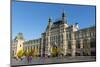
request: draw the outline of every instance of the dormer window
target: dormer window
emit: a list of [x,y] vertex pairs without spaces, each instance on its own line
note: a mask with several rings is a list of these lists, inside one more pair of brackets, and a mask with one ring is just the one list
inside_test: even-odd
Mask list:
[[21,48],[21,43],[20,46]]

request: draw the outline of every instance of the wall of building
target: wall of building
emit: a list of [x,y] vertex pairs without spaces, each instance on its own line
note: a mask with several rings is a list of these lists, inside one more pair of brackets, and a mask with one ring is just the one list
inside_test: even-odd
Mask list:
[[[41,34],[41,38],[27,41],[25,41],[22,34],[20,33],[17,37],[16,39],[15,37],[15,42],[13,43],[12,48],[13,54],[16,54],[15,50],[16,51],[18,52],[19,49],[23,49],[23,51],[25,51],[32,50],[34,54],[35,53],[37,55],[42,57],[43,56],[52,56],[53,50],[53,48],[59,49],[58,57],[59,56],[61,55],[66,56],[74,56],[72,57],[77,56],[95,56],[96,52],[96,30],[95,26],[87,27],[89,28],[80,29],[78,28],[78,24],[76,23],[72,25],[69,26],[65,17],[66,17],[64,13],[62,13],[62,19],[57,21],[53,22],[51,18],[49,18],[47,27],[45,31],[43,31],[45,32]],[[15,44],[17,45],[14,45]]]

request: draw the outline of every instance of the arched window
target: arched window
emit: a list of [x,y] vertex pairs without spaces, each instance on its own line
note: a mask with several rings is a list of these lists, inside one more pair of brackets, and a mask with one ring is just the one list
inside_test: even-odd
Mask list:
[[90,43],[91,47],[91,48],[95,48],[96,46],[96,40],[95,39],[91,39]]
[[14,51],[13,49],[12,54],[14,57]]
[[80,41],[76,41],[76,48],[80,48]]
[[87,48],[87,40],[85,38],[83,41],[83,48]]
[[20,46],[21,48],[21,43]]
[[71,49],[71,42],[69,40],[68,45],[68,49]]

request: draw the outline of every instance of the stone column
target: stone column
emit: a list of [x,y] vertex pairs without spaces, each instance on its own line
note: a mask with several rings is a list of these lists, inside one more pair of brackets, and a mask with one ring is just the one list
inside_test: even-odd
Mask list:
[[75,57],[76,49],[76,41],[74,36],[74,32],[72,32],[71,35],[72,41],[71,46],[72,44],[72,57]]
[[38,57],[40,53],[39,48],[39,43],[38,46]]
[[66,31],[64,31],[63,36],[63,48],[64,52],[63,53],[65,57],[67,54],[67,49],[68,45],[66,41]]
[[87,41],[88,48],[87,52],[88,50],[88,54],[90,57],[91,53],[91,49],[90,44],[90,39],[89,37]]
[[43,50],[44,49],[43,46],[43,35],[41,39],[41,45],[40,43],[41,47],[40,45],[41,51],[40,49],[41,54],[41,58],[42,57],[44,53]]
[[83,48],[84,50],[83,45],[83,39],[81,39],[80,42],[80,46],[81,52],[80,50],[80,55],[83,56]]
[[48,43],[47,41],[48,45],[48,55],[50,56],[51,55],[51,51],[50,42],[50,36],[46,37],[48,38]]
[[76,41],[74,40],[72,40],[72,45],[71,43],[72,47],[72,56],[75,57],[76,49]]

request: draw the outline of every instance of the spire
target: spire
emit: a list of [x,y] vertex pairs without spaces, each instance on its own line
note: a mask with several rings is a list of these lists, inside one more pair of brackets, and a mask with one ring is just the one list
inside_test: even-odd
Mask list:
[[48,20],[49,24],[47,25],[51,25],[52,20],[50,16]]
[[65,17],[65,13],[63,9],[62,16],[62,18]]
[[65,23],[66,23],[66,16],[64,11],[63,9],[62,16],[62,22]]
[[50,23],[52,19],[51,18],[50,16],[48,22]]
[[52,21],[51,17],[49,17],[48,22],[47,30],[48,28],[50,30],[52,23]]

